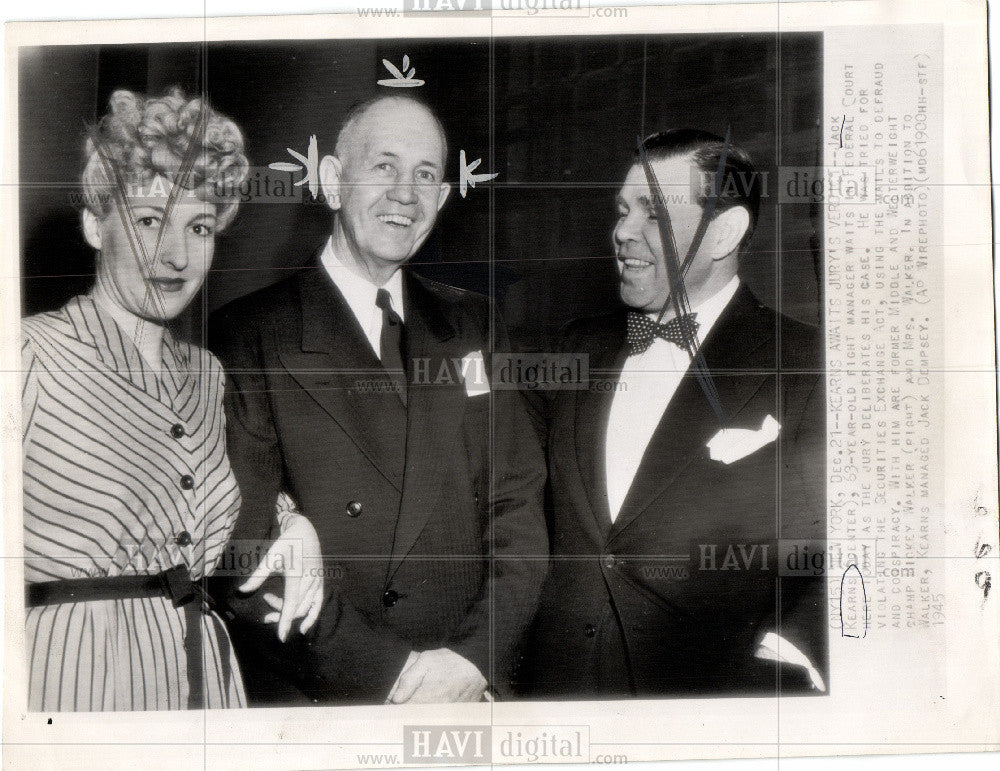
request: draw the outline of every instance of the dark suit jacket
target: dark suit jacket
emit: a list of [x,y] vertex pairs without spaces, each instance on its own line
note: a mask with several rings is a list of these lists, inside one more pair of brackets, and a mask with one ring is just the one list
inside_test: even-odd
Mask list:
[[[351,310],[323,268],[315,263],[282,282],[235,301],[212,317],[210,346],[227,368],[228,453],[244,498],[232,543],[245,550],[275,536],[273,507],[280,488],[288,491],[315,527],[326,561],[326,600],[316,627],[305,636],[294,632],[283,646],[273,630],[256,622],[265,610],[258,597],[244,602],[231,586],[222,587],[239,618],[230,626],[251,698],[257,702],[293,701],[305,695],[317,701],[382,703],[411,651],[447,647],[473,661],[498,693],[506,691],[519,642],[533,615],[545,573],[548,548],[542,506],[545,471],[542,452],[517,391],[469,397],[457,370],[464,355],[482,350],[488,370],[490,351],[489,306],[486,298],[404,273],[404,302],[409,355],[418,361],[405,410]],[[280,582],[264,588],[280,593]]]
[[771,629],[807,654],[823,674],[826,669],[825,579],[800,575],[778,578],[778,539],[801,539],[820,549],[825,538],[825,419],[820,337],[815,330],[772,312],[741,286],[701,347],[719,396],[727,427],[758,429],[769,413],[781,424],[778,440],[729,465],[710,459],[706,443],[722,427],[690,369],[657,426],[618,516],[612,525],[607,500],[603,452],[611,402],[626,356],[626,310],[569,326],[564,348],[589,355],[592,381],[604,379],[605,387],[559,392],[544,405],[554,514],[551,523],[554,557],[530,643],[521,685],[532,696],[581,698],[644,695],[775,692],[780,673],[783,691],[806,684],[803,671],[766,663],[754,657],[760,638]]

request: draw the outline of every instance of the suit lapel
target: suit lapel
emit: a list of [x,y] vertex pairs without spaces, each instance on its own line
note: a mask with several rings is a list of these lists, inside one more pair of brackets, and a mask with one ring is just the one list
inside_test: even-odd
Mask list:
[[[682,380],[651,438],[621,509],[610,531],[609,543],[669,488],[684,469],[694,460],[708,456],[707,442],[722,428],[705,394],[694,375],[689,371]],[[773,373],[775,357],[775,314],[762,308],[745,287],[741,287],[700,348],[716,388],[726,423],[733,419]]]
[[405,322],[410,375],[407,396],[406,456],[402,498],[389,569],[391,576],[412,549],[429,516],[438,507],[442,464],[450,464],[456,452],[464,452],[458,434],[463,420],[466,397],[464,384],[453,362],[468,353],[473,344],[458,337],[449,321],[450,309],[406,269],[404,273]]
[[615,390],[609,385],[619,379],[627,353],[625,346],[625,314],[621,313],[612,317],[606,327],[599,332],[589,361],[591,381],[599,380],[608,384],[607,388],[589,388],[573,392],[575,396],[575,418],[574,423],[577,464],[591,508],[591,513],[602,537],[606,536],[611,525],[606,476],[606,435],[610,411]]
[[299,284],[301,313],[301,339],[281,348],[281,363],[303,389],[333,418],[363,453],[398,490],[403,490],[403,467],[406,421],[405,410],[391,387],[391,382],[374,353],[354,314],[324,269],[318,267],[304,272]]

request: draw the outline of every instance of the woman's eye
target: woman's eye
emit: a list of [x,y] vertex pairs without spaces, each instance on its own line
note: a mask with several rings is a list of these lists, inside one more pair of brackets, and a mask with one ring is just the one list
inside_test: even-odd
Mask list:
[[207,237],[212,235],[214,231],[212,227],[208,225],[204,224],[197,224],[192,227],[193,232],[197,235]]
[[153,216],[145,216],[137,219],[137,224],[142,227],[147,228],[152,227],[158,223],[158,218]]

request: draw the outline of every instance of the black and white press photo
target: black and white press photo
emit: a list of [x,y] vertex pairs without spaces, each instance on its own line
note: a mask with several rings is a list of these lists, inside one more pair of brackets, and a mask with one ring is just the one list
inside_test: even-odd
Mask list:
[[[820,35],[732,36],[702,34],[601,40],[393,41],[66,47],[24,50],[22,76],[41,86],[22,95],[22,176],[48,184],[23,186],[25,532],[30,707],[82,710],[465,701],[489,698],[603,698],[826,691],[826,601],[823,575],[777,570],[787,542],[822,553],[825,534],[824,400],[818,278],[822,269],[818,207],[801,205],[777,221],[776,168],[812,165],[819,153]],[[250,564],[237,551],[293,541],[304,530],[306,576],[286,575],[249,592],[226,563]],[[589,382],[565,384],[531,380],[552,350],[587,364]],[[182,599],[155,585],[174,570],[183,574]],[[79,184],[63,179],[72,152],[82,155]]]
[[[224,19],[16,28],[8,37],[8,146],[16,157],[3,208],[9,220],[4,399],[18,431],[4,434],[7,605],[5,729],[35,736],[49,725],[177,727],[189,747],[233,766],[251,744],[298,747],[281,767],[380,766],[371,750],[399,752],[384,764],[547,762],[653,759],[763,753],[772,742],[832,754],[850,732],[866,747],[888,731],[866,698],[919,706],[955,679],[949,612],[988,638],[992,553],[996,467],[970,460],[996,451],[983,333],[949,345],[960,317],[984,324],[982,262],[963,272],[938,254],[961,239],[942,216],[981,142],[945,142],[948,23],[895,25],[889,10],[868,25],[799,7],[776,26],[765,10],[631,9],[621,14],[520,13],[508,8],[449,14],[408,6],[398,19],[356,15]],[[938,741],[932,709],[895,739]],[[891,692],[907,661],[932,673]],[[949,398],[960,392],[978,406],[978,425]],[[939,610],[963,580],[965,604]],[[947,665],[925,664],[931,650],[947,650]],[[977,518],[953,525],[957,501]],[[889,29],[893,45],[860,44]]]

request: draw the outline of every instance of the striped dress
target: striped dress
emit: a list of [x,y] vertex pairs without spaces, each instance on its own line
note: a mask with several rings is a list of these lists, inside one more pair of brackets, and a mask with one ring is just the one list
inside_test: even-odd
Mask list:
[[[187,566],[194,581],[212,572],[232,530],[240,504],[240,494],[226,455],[222,401],[224,374],[218,361],[208,352],[164,335],[161,373],[151,370],[123,330],[87,296],[76,297],[60,310],[27,318],[22,321],[25,576],[27,583],[65,579],[157,573],[175,566]],[[210,708],[246,706],[243,685],[230,641],[220,618],[189,606],[175,609],[168,598],[156,597],[44,605],[26,609],[26,637],[29,660],[29,709],[36,711],[183,709],[198,703]],[[189,619],[201,625],[201,661],[189,661],[185,646]],[[201,680],[201,698],[190,701],[189,684]]]

